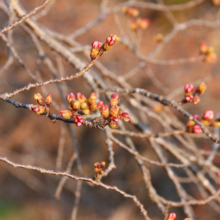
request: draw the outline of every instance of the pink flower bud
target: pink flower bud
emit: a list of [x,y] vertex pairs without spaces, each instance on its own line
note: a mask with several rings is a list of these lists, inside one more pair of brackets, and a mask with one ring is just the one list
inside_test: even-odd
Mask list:
[[200,118],[198,114],[195,114],[193,117],[198,120],[200,120]]
[[70,119],[72,116],[72,112],[68,110],[61,110],[60,112],[60,116],[66,119]]
[[110,47],[111,46],[116,42],[116,40],[113,36],[109,36],[111,37],[106,38],[106,41]]
[[71,93],[67,95],[66,98],[67,102],[70,103],[75,100],[75,95],[72,93]]
[[200,101],[200,99],[198,95],[195,95],[193,99],[193,102],[195,105],[199,103]]
[[48,94],[45,100],[47,106],[49,107],[51,105],[52,101],[52,95],[50,94]]
[[117,129],[118,128],[118,124],[116,122],[112,121],[109,123],[110,128],[113,129]]
[[99,110],[100,110],[102,117],[107,118],[109,117],[109,107],[107,105],[103,105]]
[[118,114],[117,116],[116,116],[110,119],[113,120],[111,121],[118,122],[119,121],[120,117]]
[[92,48],[99,50],[101,49],[102,45],[102,43],[98,41],[94,41],[92,44]]
[[84,103],[81,103],[80,107],[82,110],[87,109],[89,108],[88,104],[86,102],[82,102]]
[[77,98],[80,103],[85,102],[86,102],[86,97],[80,93],[77,93]]
[[99,101],[97,104],[97,108],[99,109],[104,105],[103,101]]
[[39,115],[44,113],[45,109],[43,106],[36,105],[32,105],[31,108],[32,111]]
[[122,112],[120,115],[120,120],[121,118],[124,122],[128,122],[130,119],[130,115],[126,112]]
[[203,40],[200,44],[200,51],[203,55],[204,54],[207,52],[208,46],[207,48],[207,43],[204,41]]
[[200,126],[199,125],[195,125],[193,128],[193,133],[198,134],[198,133],[202,133],[202,130]]
[[206,120],[210,121],[214,118],[214,114],[213,111],[209,110],[205,111],[205,112],[203,116],[203,119]]
[[82,126],[83,120],[81,115],[76,115],[74,118],[74,122],[75,122],[77,127],[78,127]]
[[192,102],[194,97],[193,95],[188,95],[190,96],[186,96],[185,99],[187,102]]
[[150,20],[148,19],[146,19],[138,18],[136,22],[138,26],[142,29],[146,29],[149,25],[150,24]]
[[194,89],[194,86],[192,84],[188,85],[190,84],[186,84],[184,88],[185,92],[185,93],[189,94],[187,93],[192,93]]
[[176,219],[176,214],[174,213],[170,213],[167,218],[167,220],[172,220]]

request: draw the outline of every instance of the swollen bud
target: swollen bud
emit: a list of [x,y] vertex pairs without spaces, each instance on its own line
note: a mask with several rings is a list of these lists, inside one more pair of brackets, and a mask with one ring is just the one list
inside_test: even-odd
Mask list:
[[115,93],[111,95],[110,104],[109,102],[110,106],[114,106],[118,104],[119,102],[119,95]]
[[167,218],[167,220],[172,220],[176,219],[176,214],[174,213],[170,213]]
[[80,103],[85,102],[86,102],[86,97],[80,93],[77,93],[77,98]]
[[61,110],[60,112],[60,116],[66,119],[70,119],[72,116],[72,112],[68,110]]
[[66,99],[69,104],[73,101],[75,100],[75,95],[72,93],[71,93],[67,95],[66,98]]
[[122,112],[120,115],[120,120],[121,118],[124,122],[128,122],[130,119],[130,115],[126,112]]
[[51,105],[52,101],[52,95],[50,94],[48,94],[45,100],[46,105],[49,107]]
[[32,105],[31,108],[32,111],[39,115],[44,113],[45,109],[43,106],[36,105]]
[[40,105],[44,105],[44,103],[45,105],[44,100],[40,93],[36,93],[34,94],[34,98]]
[[109,116],[109,107],[106,105],[104,105],[99,109],[103,118],[108,118]]
[[113,129],[117,129],[118,128],[118,124],[116,122],[112,121],[109,123],[110,128]]

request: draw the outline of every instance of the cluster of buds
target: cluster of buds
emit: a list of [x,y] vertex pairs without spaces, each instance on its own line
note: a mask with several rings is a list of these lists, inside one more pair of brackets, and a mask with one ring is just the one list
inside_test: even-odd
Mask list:
[[220,6],[220,0],[212,0],[213,4],[217,6]]
[[120,119],[126,122],[128,122],[130,118],[130,115],[128,113],[120,111],[120,107],[118,106],[119,100],[119,95],[115,93],[111,95],[111,100],[110,98],[109,107],[108,105],[104,105],[98,110],[100,111],[103,118],[109,121],[109,126],[113,129],[119,128],[117,123],[119,120]]
[[137,17],[139,14],[139,10],[136,8],[127,7],[123,7],[122,10],[122,12],[131,17]]
[[94,163],[94,168],[95,166],[94,170],[96,174],[95,175],[93,179],[96,181],[99,181],[100,177],[100,175],[103,175],[104,173],[103,167],[104,168],[106,164],[104,161],[100,163],[98,162]]
[[71,93],[66,96],[66,99],[69,105],[69,110],[61,110],[59,115],[66,119],[74,118],[74,121],[78,127],[82,125],[83,121],[82,117],[79,113],[78,115],[78,111],[81,111],[82,113],[82,114],[86,115],[90,113],[90,111],[94,111],[99,110],[99,109],[103,104],[102,100],[97,103],[96,102],[97,97],[96,93],[92,93],[89,98],[88,101],[85,96],[80,93],[77,93],[76,98],[75,95],[72,93]]
[[[193,116],[196,119],[206,126],[211,126],[220,127],[220,118],[218,118],[213,121],[214,117],[214,115],[213,111],[209,110],[208,110],[206,111],[205,111],[201,119],[200,118],[198,114],[197,116],[197,114]],[[192,133],[197,133],[195,134],[202,133],[202,130],[200,126],[196,124],[193,120],[189,120],[187,124],[187,132]]]
[[130,20],[129,22],[129,26],[132,31],[137,31],[138,29],[142,29],[142,30],[146,29],[149,25],[150,24],[150,20],[149,19],[139,18],[135,19],[137,20]]
[[91,60],[97,59],[96,58],[99,53],[102,47],[104,52],[105,52],[111,48],[115,43],[119,41],[119,37],[116,35],[110,35],[110,36],[106,38],[106,41],[103,45],[102,43],[98,41],[94,41],[92,44],[92,47],[90,53]]
[[214,48],[206,45],[208,44],[204,41],[203,40],[200,44],[200,53],[204,55],[204,61],[208,63],[212,63],[216,62],[216,53],[214,52]]
[[[131,30],[136,31],[138,30],[138,28],[143,30],[147,28],[149,26],[150,22],[150,20],[148,19],[146,19],[138,17],[136,20],[130,20],[129,22],[129,26]],[[136,8],[127,7],[123,7],[122,10],[123,13],[131,17],[137,17],[139,14],[139,10]]]
[[167,218],[167,220],[172,220],[176,219],[176,214],[174,213],[170,213]]
[[164,37],[163,34],[159,33],[154,37],[154,41],[157,43],[158,43],[162,42]]
[[187,84],[186,84],[184,88],[185,92],[185,97],[184,101],[185,103],[189,102],[193,102],[194,104],[198,104],[200,101],[200,96],[206,89],[206,84],[203,82],[195,89],[194,85],[190,84],[191,85]]
[[31,108],[32,111],[39,115],[44,113],[45,112],[46,112],[48,116],[49,112],[49,108],[52,102],[52,95],[50,94],[49,93],[44,101],[44,99],[40,93],[36,93],[35,95],[34,93],[34,98],[37,102],[40,105],[32,105]]

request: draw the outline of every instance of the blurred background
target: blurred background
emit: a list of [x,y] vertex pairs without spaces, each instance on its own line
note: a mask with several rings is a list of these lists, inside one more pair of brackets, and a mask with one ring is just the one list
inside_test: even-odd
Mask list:
[[[110,88],[123,85],[133,88],[142,88],[154,93],[179,101],[184,97],[184,84],[192,84],[205,81],[207,85],[207,91],[201,96],[201,101],[198,105],[188,104],[183,107],[191,114],[197,114],[202,115],[207,110],[213,110],[215,115],[219,115],[220,86],[219,69],[220,36],[219,7],[216,2],[209,0],[169,0],[159,1],[79,0],[52,0],[45,8],[41,10],[32,18],[45,31],[61,43],[86,64],[90,62],[89,55],[91,43],[96,40],[103,42],[111,34],[116,34],[121,37],[121,41],[99,59],[100,64],[92,68]],[[14,162],[41,167],[48,169],[65,171],[74,149],[73,140],[65,124],[59,121],[54,124],[45,117],[39,116],[28,110],[16,108],[10,104],[0,100],[0,156],[6,157]],[[67,180],[60,195],[60,199],[55,199],[55,193],[61,178],[15,168],[0,162],[0,220],[19,220],[24,219],[39,220],[64,220],[71,219],[71,214],[76,201],[76,190],[79,185],[76,181]],[[27,69],[36,76],[40,81],[54,78],[54,74],[48,66],[45,60],[40,57],[28,25],[21,24],[5,35],[18,55],[20,59],[14,58],[5,41],[0,38],[0,94],[13,91],[35,81],[29,75]],[[114,192],[103,188],[82,183],[81,193],[76,220],[95,220],[144,219],[136,205],[131,201]],[[114,185],[130,194],[134,194],[144,204],[149,216],[153,220],[164,219],[163,215],[149,197],[141,172],[133,155],[124,150],[117,145],[113,144],[115,164],[116,168],[101,180],[108,185]],[[84,176],[93,178],[94,174],[94,163],[104,161],[109,164],[109,153],[106,146],[105,131],[71,125],[76,138]],[[162,167],[147,164],[151,174],[152,182],[158,194],[169,200],[179,201],[173,184]],[[13,99],[23,103],[36,104],[33,95],[38,92],[45,94],[51,93],[55,104],[50,110],[57,115],[60,110],[65,108],[56,83],[41,88],[35,88],[17,95]],[[45,55],[51,59],[60,76],[66,76],[79,71],[43,41],[39,41],[44,51]],[[93,90],[84,77],[73,80],[62,84],[65,95],[71,92],[75,93],[80,92],[88,97]],[[129,22],[136,19],[121,11],[125,6],[139,9],[139,17],[149,19],[150,23],[146,29],[142,30],[132,31]],[[154,119],[140,114],[131,104],[127,103],[128,107],[142,123],[149,127],[152,132],[164,132],[163,127]],[[219,219],[220,214],[212,209],[208,204],[204,206],[192,206],[198,220]],[[153,160],[157,159],[147,139],[132,138],[139,152]],[[210,63],[204,61],[204,57],[200,53],[200,41],[205,41],[208,46],[212,46],[216,55],[216,60]],[[0,29],[4,28],[17,18],[13,15],[9,17],[9,11],[2,0],[0,14]],[[168,14],[163,10],[139,3],[150,3],[156,6],[160,5],[184,5],[190,2],[197,2],[181,10],[168,10]],[[199,150],[211,150],[213,143],[209,140],[201,137],[194,140]],[[30,1],[20,0],[20,4],[27,13],[43,2],[39,0]],[[195,185],[186,183],[182,185],[188,194],[200,199]],[[184,126],[188,119],[176,111],[172,110],[169,115],[172,122],[172,115]],[[184,213],[182,208],[171,208],[169,212],[176,212],[179,220],[187,217]],[[62,164],[57,168],[57,155],[61,145],[63,149]],[[80,175],[75,161],[70,172],[75,175]],[[154,38],[159,34],[164,37],[165,41],[159,42]],[[213,162],[218,168],[220,165],[219,158],[215,157]],[[181,147],[181,143],[176,140],[170,139],[176,146]],[[172,29],[179,23],[184,23],[183,28]],[[153,102],[148,106],[151,110],[159,104]],[[197,25],[192,25],[195,19],[201,22]],[[106,102],[106,97],[102,94],[100,98]],[[211,133],[219,131],[210,128]],[[132,129],[131,125],[126,125],[128,129]],[[204,20],[211,23],[206,24]]]

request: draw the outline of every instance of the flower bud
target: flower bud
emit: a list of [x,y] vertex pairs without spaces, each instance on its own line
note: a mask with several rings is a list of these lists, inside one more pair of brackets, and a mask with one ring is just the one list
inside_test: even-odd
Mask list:
[[73,101],[75,100],[75,95],[72,93],[71,93],[67,95],[66,98],[66,99],[69,104]]
[[[105,51],[109,50],[112,46],[113,45],[117,42],[118,38],[115,34],[114,36],[110,35],[112,36],[106,38],[106,42],[104,43],[104,47],[103,45]],[[116,37],[117,38],[114,37],[115,35]]]
[[85,102],[86,102],[86,97],[80,93],[77,93],[77,98],[80,103]]
[[48,94],[45,100],[46,105],[49,107],[51,105],[52,101],[52,95],[50,94]]
[[115,93],[111,95],[110,104],[109,102],[110,106],[114,106],[118,104],[119,102],[119,95]]
[[137,17],[139,14],[139,10],[137,8],[123,7],[122,10],[122,12],[128,15],[129,16],[133,17]]
[[96,41],[95,40],[92,44],[92,47],[90,52],[90,56],[93,61],[97,56],[99,52],[100,48],[101,50],[102,44],[103,43]]
[[101,170],[99,172],[100,175],[104,174],[104,172],[105,171]]
[[34,94],[34,98],[40,105],[44,105],[44,103],[45,105],[44,100],[40,93],[36,93]]
[[187,102],[192,102],[194,97],[193,95],[188,95],[190,96],[186,96],[185,99]]
[[193,102],[195,105],[199,103],[200,101],[200,99],[198,95],[196,94],[193,98]]
[[82,126],[83,120],[81,115],[76,115],[74,118],[74,122],[75,122],[77,127],[78,127]]
[[73,100],[70,104],[70,108],[71,110],[76,111],[80,108],[80,102],[76,100]]
[[117,129],[118,128],[118,124],[116,122],[112,121],[109,123],[110,128],[113,129]]
[[81,103],[80,107],[82,110],[87,109],[89,108],[88,104],[86,102],[82,102],[84,103]]
[[110,116],[112,117],[116,117],[118,114],[120,107],[116,105],[114,106],[112,106],[110,110]]
[[138,18],[136,22],[138,26],[142,29],[146,29],[149,25],[150,24],[150,20],[148,19],[146,19]]
[[167,218],[167,220],[172,220],[176,219],[176,214],[174,213],[170,213]]
[[93,103],[89,105],[89,109],[92,111],[94,111],[99,110],[99,109],[96,103]]
[[203,116],[203,119],[206,120],[210,121],[214,118],[214,114],[213,111],[209,110],[205,111],[205,112]]
[[120,115],[116,115],[115,117],[111,118],[112,121],[117,122],[119,121],[120,117]]
[[45,109],[43,106],[36,105],[32,105],[31,108],[32,111],[39,115],[44,113]]
[[210,63],[215,63],[217,58],[216,54],[213,52],[208,54],[207,54],[204,59],[205,62]]
[[102,161],[100,165],[102,169],[103,168],[104,168],[106,164],[104,160],[103,163]]
[[90,112],[90,110],[88,109],[83,109],[82,111],[83,115],[88,115]]
[[137,29],[137,25],[135,21],[131,20],[130,22],[129,20],[129,26],[132,31],[136,31]]
[[187,96],[191,95],[194,90],[195,87],[191,84],[189,85],[190,84],[186,84],[184,88],[186,96]]
[[163,34],[160,33],[158,34],[154,37],[154,41],[157,43],[159,43],[163,41],[163,36],[164,38]]
[[103,101],[99,101],[97,104],[97,108],[99,109],[104,105]]
[[204,93],[207,87],[205,83],[203,82],[198,86],[197,91],[200,95],[201,94]]
[[90,96],[90,98],[88,100],[90,104],[93,103],[95,103],[97,98],[97,94],[96,93],[92,93]]
[[99,110],[100,110],[102,117],[107,118],[109,117],[109,107],[107,105],[103,105]]
[[122,112],[124,113],[120,114],[120,120],[121,118],[124,122],[128,122],[130,119],[130,115],[126,112]]
[[100,169],[96,167],[94,170],[97,174],[98,173]]
[[72,116],[72,112],[68,110],[61,110],[60,112],[60,116],[66,119],[70,119]]
[[203,55],[204,54],[206,53],[208,49],[207,45],[205,41],[202,41],[200,44],[200,51]]
[[203,132],[200,126],[199,125],[195,125],[193,128],[193,133],[198,134],[198,133],[202,133]]
[[100,163],[96,162],[95,164],[94,162],[94,167],[99,168],[100,168]]

